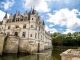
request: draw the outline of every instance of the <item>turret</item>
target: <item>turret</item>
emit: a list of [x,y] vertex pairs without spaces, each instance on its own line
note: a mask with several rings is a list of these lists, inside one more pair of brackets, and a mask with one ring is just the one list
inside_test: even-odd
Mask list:
[[3,24],[6,24],[7,20],[7,11],[3,19]]
[[38,15],[36,12],[37,11],[33,8],[35,7],[31,8],[30,15],[30,22],[36,22]]

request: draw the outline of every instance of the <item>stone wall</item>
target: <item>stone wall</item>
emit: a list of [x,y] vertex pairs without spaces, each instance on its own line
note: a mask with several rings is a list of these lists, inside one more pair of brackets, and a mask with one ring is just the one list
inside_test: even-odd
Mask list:
[[2,55],[4,44],[4,40],[5,38],[3,34],[0,34],[0,55]]
[[9,36],[6,41],[5,43],[4,50],[5,53],[18,53],[19,40],[19,38],[15,36]]
[[29,48],[28,46],[29,46],[28,40],[26,39],[20,39],[19,44],[19,52],[27,53]]
[[[16,36],[9,36],[5,39],[5,36],[3,34],[0,34],[0,55],[2,55],[3,51],[4,53],[18,53],[18,52],[22,52],[22,53],[34,53],[39,51],[44,51],[44,46],[46,45],[42,43],[43,44],[39,43],[39,46],[38,46],[38,43],[36,43],[33,41],[33,42],[29,42],[29,40],[27,40],[26,38],[22,38],[20,39],[20,37],[16,37]],[[39,47],[39,48],[38,47]],[[39,49],[39,50],[38,49]]]

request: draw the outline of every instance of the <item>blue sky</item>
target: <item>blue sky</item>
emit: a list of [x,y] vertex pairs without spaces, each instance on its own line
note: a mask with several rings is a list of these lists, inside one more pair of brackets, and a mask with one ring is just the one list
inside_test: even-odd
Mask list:
[[66,34],[67,33],[71,32],[72,33],[77,31],[78,33],[80,30],[80,0],[0,0],[0,20],[1,22],[4,16],[6,11],[8,12],[8,15],[12,13],[13,15],[17,12],[15,11],[20,11],[22,15],[23,14],[25,14],[23,13],[27,10],[29,12],[31,8],[31,6],[34,6],[35,10],[37,10],[38,14],[42,17],[40,18],[45,21],[45,30],[52,32],[50,33],[58,32]]

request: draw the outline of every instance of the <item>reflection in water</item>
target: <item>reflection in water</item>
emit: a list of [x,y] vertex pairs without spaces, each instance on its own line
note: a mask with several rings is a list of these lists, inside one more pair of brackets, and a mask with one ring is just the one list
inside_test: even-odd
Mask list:
[[62,49],[56,48],[52,50],[52,54],[50,55],[52,56],[51,59],[54,60],[61,60],[61,58],[60,54],[67,49]]
[[65,50],[55,49],[53,50],[47,50],[44,52],[42,52],[39,54],[36,53],[31,55],[29,54],[17,53],[19,54],[3,54],[1,57],[0,55],[0,60],[60,60],[61,59],[59,54],[63,51]]

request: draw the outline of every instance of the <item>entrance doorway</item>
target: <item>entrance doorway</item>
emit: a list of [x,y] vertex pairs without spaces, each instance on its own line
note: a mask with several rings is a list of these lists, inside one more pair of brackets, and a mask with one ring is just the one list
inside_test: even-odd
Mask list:
[[15,32],[15,36],[18,36],[18,32]]

